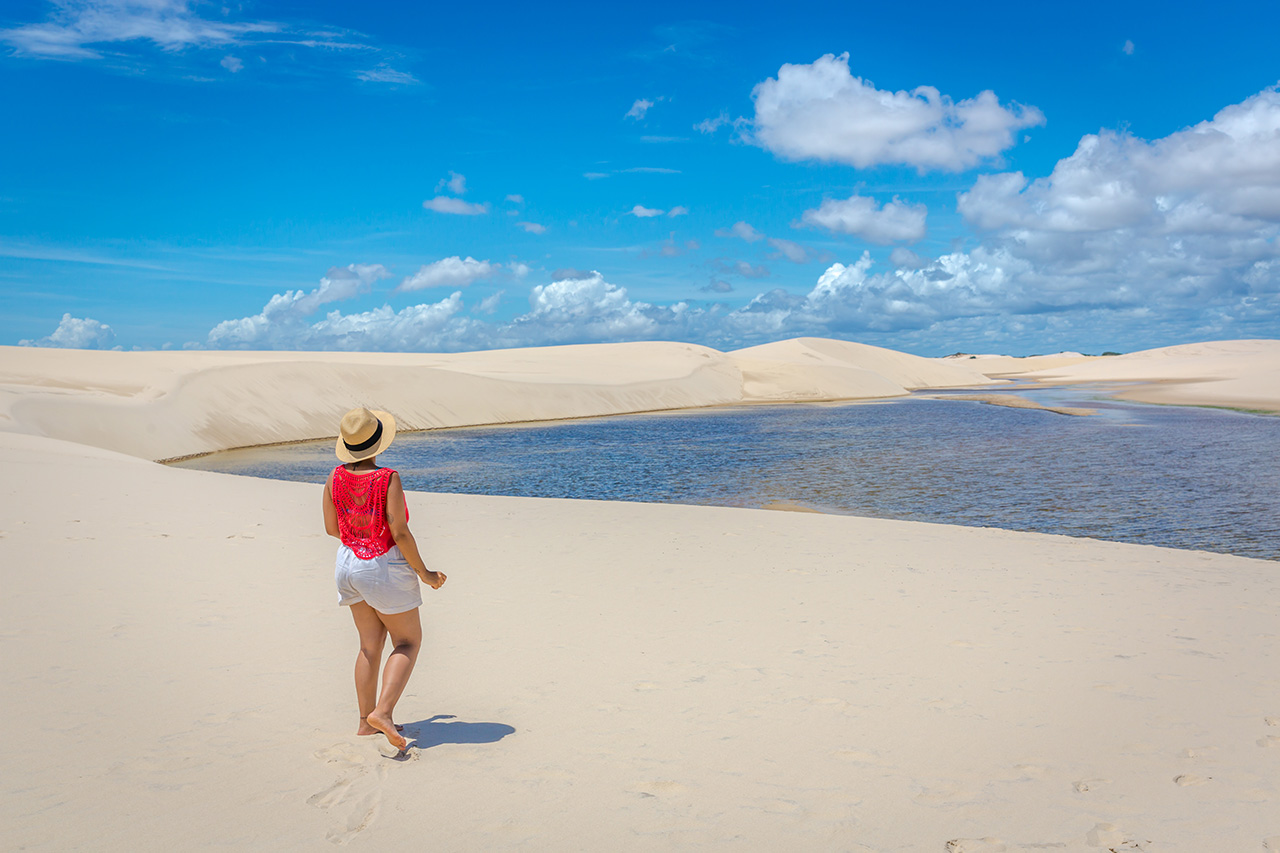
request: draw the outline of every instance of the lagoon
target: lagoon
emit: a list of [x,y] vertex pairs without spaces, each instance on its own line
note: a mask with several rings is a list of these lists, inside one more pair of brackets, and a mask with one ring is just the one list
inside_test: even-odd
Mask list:
[[[401,434],[382,462],[399,470],[407,489],[421,491],[757,507],[781,503],[825,512],[1060,534],[1280,560],[1280,418],[1214,409],[1141,405],[1105,398],[1097,389],[1016,387],[1018,395],[1044,405],[1091,407],[1097,415],[1078,417],[953,400],[938,392],[889,401],[831,404],[755,405],[519,425],[460,428]],[[177,466],[288,480],[322,482],[335,463],[331,440],[223,452],[181,462]]]

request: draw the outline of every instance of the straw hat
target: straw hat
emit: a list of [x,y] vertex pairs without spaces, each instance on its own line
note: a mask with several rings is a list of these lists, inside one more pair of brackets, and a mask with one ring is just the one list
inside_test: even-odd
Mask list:
[[396,421],[390,413],[378,410],[370,410],[362,407],[350,410],[343,417],[340,424],[340,434],[337,440],[335,451],[338,458],[343,462],[352,463],[371,458],[383,452],[393,442],[396,432]]

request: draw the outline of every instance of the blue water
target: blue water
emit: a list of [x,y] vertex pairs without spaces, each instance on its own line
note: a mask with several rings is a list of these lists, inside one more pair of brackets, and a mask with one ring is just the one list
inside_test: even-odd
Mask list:
[[[1061,534],[1280,559],[1280,418],[1209,409],[1149,406],[1093,398],[1085,389],[1019,390],[1019,394],[1046,404],[1096,408],[1096,417],[1075,417],[961,401],[918,398],[863,404],[760,405],[500,427],[465,428],[401,434],[380,463],[399,469],[407,489],[426,491],[760,507],[772,501],[793,502],[828,512]],[[329,441],[219,453],[180,463],[183,467],[321,483],[336,462]]]

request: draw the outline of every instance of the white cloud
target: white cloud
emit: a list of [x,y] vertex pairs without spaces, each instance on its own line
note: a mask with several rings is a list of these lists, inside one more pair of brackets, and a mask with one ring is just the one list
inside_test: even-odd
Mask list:
[[637,120],[643,119],[648,110],[654,106],[655,102],[647,99],[637,99],[625,115],[624,118],[629,118]]
[[531,270],[529,266],[521,262],[516,261],[508,264],[507,268],[511,275],[517,278],[523,278],[527,276]]
[[108,349],[114,343],[115,334],[110,326],[89,318],[76,318],[65,312],[55,331],[45,337],[34,340],[21,340],[18,345],[25,346],[84,349]]
[[435,189],[437,194],[446,189],[454,195],[460,196],[466,194],[466,180],[464,175],[450,171],[448,177],[440,180]]
[[[952,350],[1134,349],[1190,339],[1273,337],[1280,326],[1280,144],[1280,91],[1272,88],[1219,112],[1212,119],[1153,141],[1111,132],[1088,136],[1045,177],[1034,179],[1018,173],[983,175],[958,200],[958,210],[976,231],[968,248],[929,258],[898,245],[880,267],[869,253],[828,266],[809,288],[765,290],[749,279],[769,275],[767,267],[746,260],[716,259],[703,297],[718,300],[732,289],[723,279],[758,286],[738,308],[722,304],[641,301],[596,271],[556,270],[552,283],[533,288],[528,311],[511,321],[497,323],[482,316],[494,302],[464,312],[459,294],[431,305],[345,316],[335,310],[317,324],[299,316],[339,291],[276,296],[259,317],[230,322],[232,329],[209,335],[212,345],[441,350],[633,339],[688,340],[725,348],[802,335],[846,338],[921,352]],[[718,234],[765,245],[785,258],[797,261],[808,248],[778,242],[743,222]],[[235,326],[253,319],[267,326],[233,336]],[[682,251],[673,238],[660,245],[663,254]],[[873,222],[894,204],[869,207]]]
[[718,269],[727,274],[735,274],[750,278],[764,278],[770,276],[770,270],[763,265],[754,265],[747,261],[741,260],[716,259],[715,263]]
[[505,197],[506,201],[519,205],[523,205],[525,201],[524,197],[519,194],[510,194]]
[[188,47],[206,47],[239,43],[247,34],[279,32],[281,25],[268,22],[235,23],[205,19],[195,12],[185,0],[58,0],[54,14],[49,21],[0,30],[0,41],[11,45],[17,53],[35,57],[61,59],[83,59],[100,58],[102,54],[89,46],[137,41],[148,41],[169,52]]
[[383,83],[397,85],[405,85],[416,84],[420,82],[413,74],[395,69],[384,63],[380,63],[377,67],[358,71],[354,75],[363,82]]
[[660,216],[665,212],[661,209],[655,209],[647,208],[637,204],[628,213],[639,218],[648,218]]
[[768,243],[776,252],[776,256],[784,258],[794,263],[800,264],[807,263],[810,259],[809,250],[795,242],[779,238],[768,238]]
[[924,266],[928,263],[925,259],[911,250],[901,246],[893,249],[890,255],[890,263],[900,269],[918,269]]
[[243,61],[234,56],[228,55],[223,58],[220,62],[221,66],[234,74],[243,69]]
[[674,217],[686,215],[689,213],[688,208],[682,205],[677,205],[669,210],[667,213],[667,217]]
[[587,172],[582,175],[589,180],[597,180],[609,177],[609,173],[595,172]]
[[1126,40],[1121,50],[1127,55],[1131,55],[1134,53],[1135,47],[1133,40]]
[[726,124],[730,123],[730,119],[727,112],[723,111],[713,118],[704,120],[692,126],[702,134],[711,134]]
[[732,237],[741,239],[749,243],[753,243],[764,239],[765,235],[760,232],[748,223],[744,221],[738,221],[731,228],[725,229],[717,229],[714,234],[719,237]]
[[543,234],[547,230],[545,226],[537,223],[525,221],[517,222],[517,226],[529,233],[536,234]]
[[872,83],[851,75],[847,53],[837,56],[828,54],[808,65],[783,64],[777,76],[757,85],[752,93],[756,111],[752,127],[752,141],[785,159],[839,162],[862,168],[885,164],[902,164],[925,170],[961,171],[1000,154],[1014,144],[1016,130],[1044,123],[1043,115],[1036,107],[1002,106],[991,90],[957,102],[930,86],[895,92],[876,89]]
[[895,198],[879,208],[874,198],[856,195],[844,200],[827,199],[816,209],[806,210],[802,215],[802,221],[806,224],[823,228],[835,232],[859,236],[868,241],[882,245],[893,243],[912,243],[924,238],[927,208],[921,204],[907,204]]
[[984,233],[985,244],[1033,266],[1042,298],[1055,304],[1090,299],[1191,309],[1199,299],[1202,308],[1221,302],[1224,311],[1246,312],[1274,302],[1280,286],[1272,266],[1280,254],[1280,93],[1274,87],[1220,111],[1213,119],[1153,141],[1111,131],[1083,137],[1074,154],[1058,162],[1049,176],[1031,181],[1018,172],[981,176],[970,191],[959,195],[957,208],[969,223]]
[[640,173],[663,174],[681,174],[681,170],[665,167],[631,167],[619,170],[622,173]]
[[259,314],[221,322],[210,331],[208,341],[210,346],[218,347],[259,344],[269,344],[273,335],[299,327],[324,304],[345,300],[367,292],[375,281],[391,276],[382,264],[351,264],[346,267],[332,267],[320,281],[320,285],[312,291],[290,291],[272,296]]
[[485,214],[490,210],[487,203],[481,204],[467,202],[461,199],[443,196],[438,196],[423,202],[424,209],[446,214],[465,215],[478,215]]
[[395,292],[405,292],[438,287],[458,288],[467,286],[475,281],[494,277],[501,269],[501,264],[492,264],[487,260],[479,261],[469,256],[464,259],[458,256],[451,256],[429,264],[422,265],[413,275],[405,277],[397,287]]

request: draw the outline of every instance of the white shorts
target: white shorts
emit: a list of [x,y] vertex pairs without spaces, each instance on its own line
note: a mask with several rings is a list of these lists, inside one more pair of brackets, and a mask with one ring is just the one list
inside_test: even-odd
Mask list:
[[340,544],[336,555],[335,578],[340,598],[339,604],[348,606],[363,600],[379,612],[390,615],[409,611],[422,605],[419,577],[409,566],[398,548],[393,546],[387,553],[369,560],[360,559],[346,544]]

